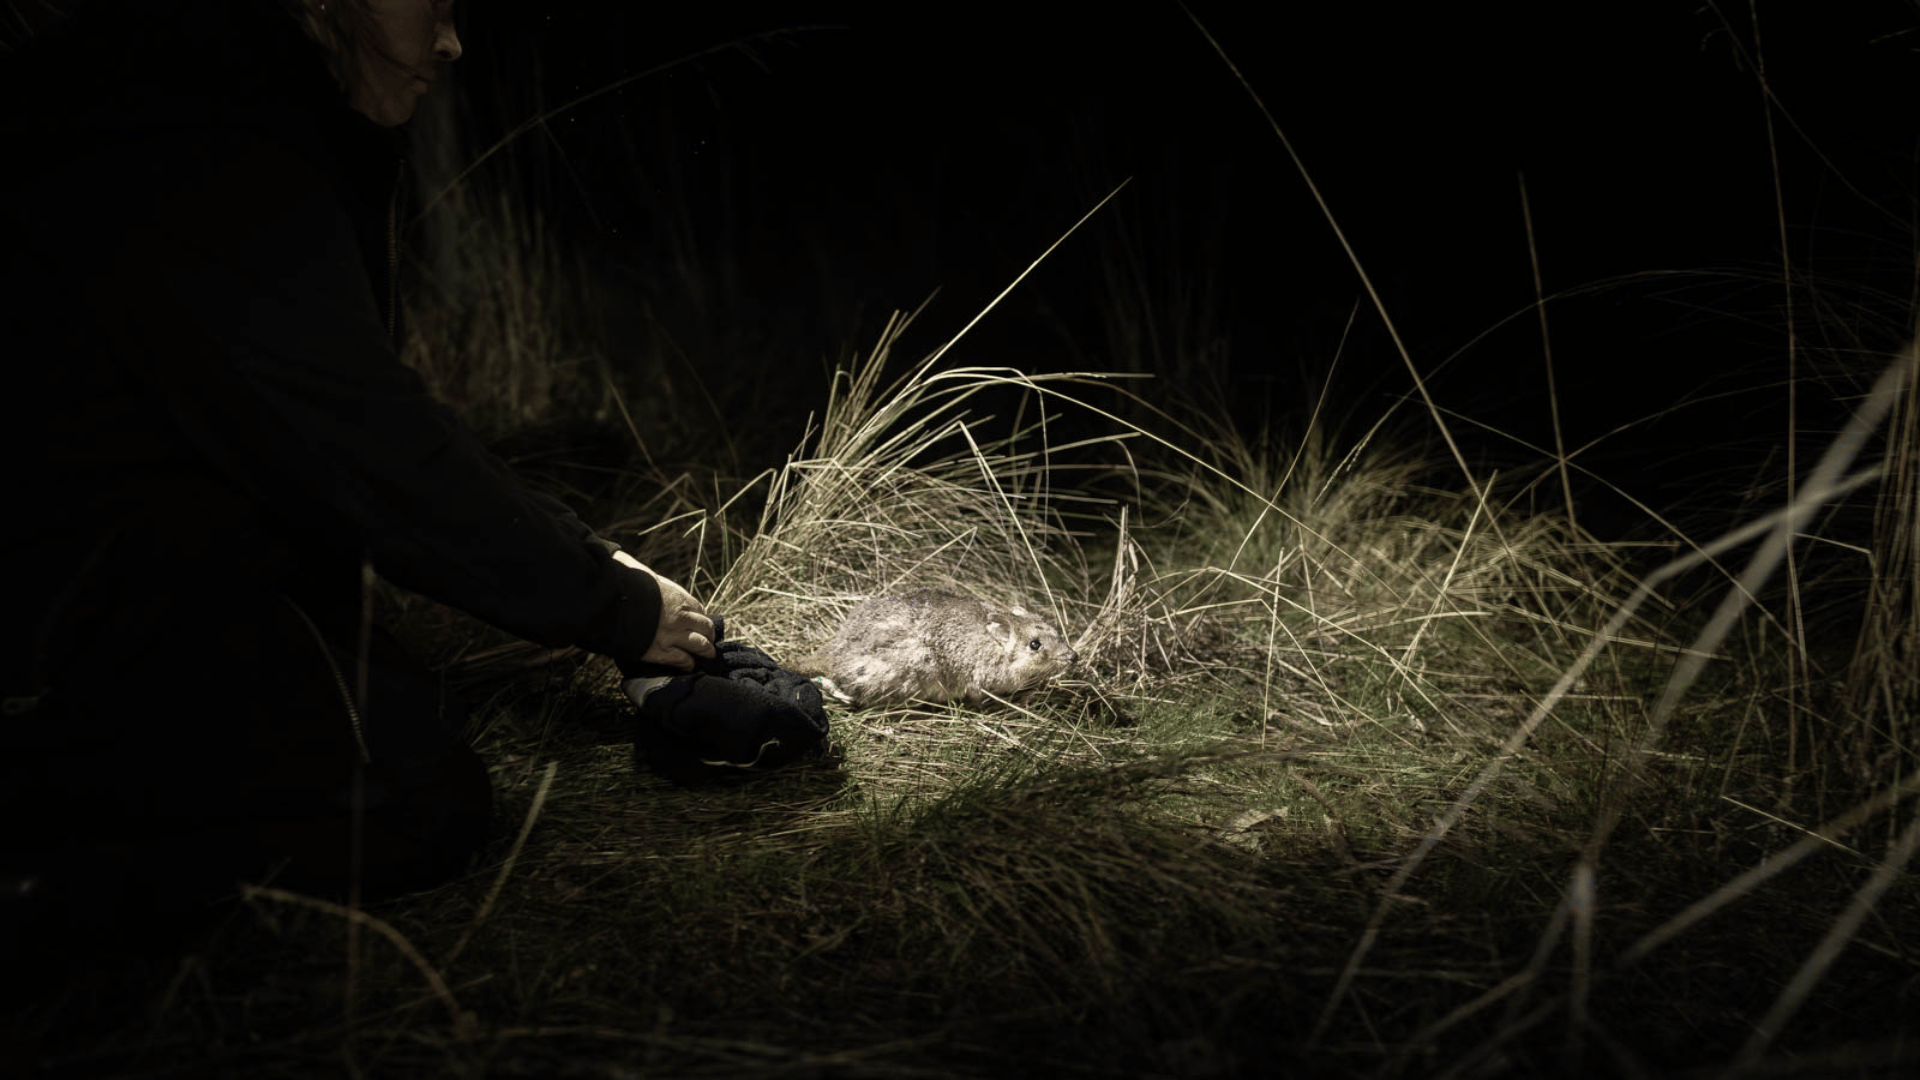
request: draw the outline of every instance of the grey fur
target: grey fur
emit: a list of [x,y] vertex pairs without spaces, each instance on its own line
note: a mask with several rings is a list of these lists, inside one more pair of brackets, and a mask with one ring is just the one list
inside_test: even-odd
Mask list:
[[921,589],[871,599],[856,606],[819,659],[842,698],[864,705],[909,699],[982,702],[988,693],[1002,697],[1049,681],[1079,659],[1077,654],[1046,620],[1020,607],[1000,608],[949,592]]

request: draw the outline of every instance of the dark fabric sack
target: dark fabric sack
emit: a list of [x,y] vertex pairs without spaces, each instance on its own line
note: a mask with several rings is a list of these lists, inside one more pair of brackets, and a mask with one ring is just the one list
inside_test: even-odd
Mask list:
[[[638,711],[634,726],[636,757],[644,766],[680,785],[737,782],[822,752],[829,730],[820,687],[807,677],[781,668],[761,650],[739,642],[719,641],[714,660],[698,660],[695,672],[685,673],[660,665],[638,665],[621,686]],[[724,638],[724,620],[715,616],[716,638]]]

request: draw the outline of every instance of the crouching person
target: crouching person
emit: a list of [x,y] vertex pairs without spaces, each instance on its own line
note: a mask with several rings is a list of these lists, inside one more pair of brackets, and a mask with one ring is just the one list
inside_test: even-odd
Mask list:
[[464,716],[431,676],[361,618],[365,569],[541,644],[581,646],[633,670],[685,670],[714,655],[712,622],[686,590],[626,561],[559,503],[528,489],[452,417],[397,358],[396,232],[404,187],[396,130],[460,46],[446,0],[89,0],[10,57],[0,74],[8,168],[0,181],[0,255],[8,357],[0,409],[6,488],[0,686],[0,916],[20,934],[46,916],[99,930],[101,913],[159,912],[282,864],[287,884],[371,896],[430,884],[456,872],[484,839],[490,798],[486,769],[463,739]]

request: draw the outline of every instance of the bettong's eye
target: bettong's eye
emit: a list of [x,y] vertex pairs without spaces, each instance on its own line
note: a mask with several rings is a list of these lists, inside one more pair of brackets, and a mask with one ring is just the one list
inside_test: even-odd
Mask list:
[[1031,651],[1040,651],[1042,647],[1041,639],[1035,638],[1029,642],[1029,647]]

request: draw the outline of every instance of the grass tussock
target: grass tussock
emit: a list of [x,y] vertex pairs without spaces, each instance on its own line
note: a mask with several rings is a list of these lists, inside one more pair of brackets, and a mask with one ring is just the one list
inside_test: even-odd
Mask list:
[[[1023,423],[1026,410],[1057,408],[1042,392],[1086,377],[1031,378],[1005,369],[936,369],[930,357],[884,390],[880,385],[890,346],[907,325],[896,317],[869,359],[852,371],[840,371],[809,447],[768,478],[770,491],[737,556],[711,588],[712,606],[731,613],[744,634],[787,648],[829,636],[850,603],[902,587],[934,585],[1052,610],[1085,597],[1093,581],[1078,553],[1070,513],[1086,514],[1087,501],[1054,489],[1051,473],[1073,465],[1058,458],[1087,450],[1088,444],[1050,444],[1045,413]],[[1011,424],[979,408],[1012,407]]]

